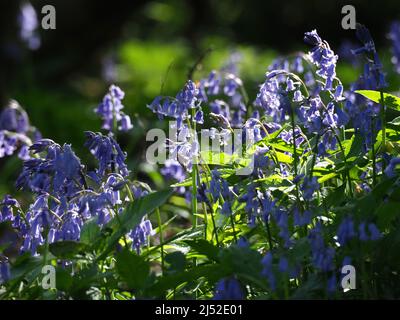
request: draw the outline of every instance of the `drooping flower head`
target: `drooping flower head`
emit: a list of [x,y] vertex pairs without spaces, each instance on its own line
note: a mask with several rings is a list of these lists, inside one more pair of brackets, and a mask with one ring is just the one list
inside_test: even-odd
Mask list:
[[102,118],[103,122],[102,128],[109,131],[118,130],[125,132],[133,128],[130,117],[123,112],[122,110],[124,107],[122,103],[125,94],[119,87],[115,85],[111,85],[109,88],[109,92],[104,96],[103,100],[95,110],[98,115]]
[[107,136],[100,133],[95,133],[89,131],[85,132],[87,139],[85,145],[99,162],[99,166],[96,172],[99,176],[104,176],[108,171],[113,172],[117,172],[124,176],[128,176],[129,172],[125,163],[126,155],[112,136]]

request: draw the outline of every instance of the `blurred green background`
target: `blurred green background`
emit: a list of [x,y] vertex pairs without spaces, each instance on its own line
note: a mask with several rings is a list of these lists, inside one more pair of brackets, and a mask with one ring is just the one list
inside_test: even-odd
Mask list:
[[[92,0],[48,1],[29,1],[35,7],[40,23],[42,6],[49,3],[56,7],[57,30],[38,30],[42,45],[36,50],[29,50],[19,38],[17,18],[22,1],[12,0],[3,0],[0,5],[0,101],[4,107],[9,98],[14,98],[27,110],[31,121],[43,134],[61,144],[70,142],[77,154],[89,165],[93,165],[93,159],[83,146],[85,130],[99,131],[101,122],[93,111],[106,92],[110,83],[116,83],[126,92],[125,111],[132,117],[134,128],[129,134],[121,134],[119,140],[128,154],[128,166],[138,178],[146,180],[150,174],[153,180],[162,182],[155,172],[144,164],[145,136],[147,129],[162,125],[146,107],[159,93],[174,96],[184,83],[190,68],[207,50],[211,49],[196,71],[194,78],[199,79],[207,75],[209,71],[222,65],[232,53],[239,53],[241,74],[251,99],[254,99],[258,84],[262,82],[268,65],[280,54],[289,54],[297,50],[309,50],[302,42],[304,32],[316,28],[324,39],[328,40],[335,51],[339,52],[344,40],[356,43],[354,31],[341,29],[341,7],[347,3],[356,6],[357,20],[367,25],[374,36],[388,73],[392,91],[397,91],[399,83],[390,62],[389,42],[386,37],[390,21],[400,18],[398,0],[374,1],[255,1],[212,0],[196,1],[171,0],[163,1],[96,1]],[[14,192],[13,183],[21,167],[21,160],[14,157],[0,160],[0,194]],[[338,67],[338,73],[344,83],[348,84],[358,77],[360,67],[347,62],[343,55]]]

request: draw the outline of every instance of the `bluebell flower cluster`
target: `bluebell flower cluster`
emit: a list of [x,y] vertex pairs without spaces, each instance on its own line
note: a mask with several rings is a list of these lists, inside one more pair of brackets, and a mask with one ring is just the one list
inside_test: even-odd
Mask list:
[[322,89],[327,90],[332,90],[334,81],[336,77],[336,65],[338,57],[331,49],[328,43],[322,40],[315,29],[310,32],[306,32],[304,37],[304,41],[308,44],[312,45],[313,49],[309,52],[308,56],[311,62],[317,66],[317,75],[323,78],[325,82]]
[[380,119],[377,116],[380,110],[380,106],[353,92],[356,90],[378,90],[387,87],[387,85],[384,72],[382,70],[382,65],[376,50],[374,42],[368,30],[365,26],[358,24],[356,34],[363,46],[352,51],[354,55],[364,56],[366,60],[364,66],[364,70],[357,81],[351,85],[350,92],[346,92],[346,97],[345,108],[350,117],[355,130],[361,134],[365,141],[364,146],[365,151],[369,150],[376,139],[371,132],[373,127],[376,133],[381,127]]
[[213,299],[216,300],[242,300],[245,298],[245,294],[243,289],[239,281],[234,278],[228,278],[226,279],[222,279],[217,283]]
[[324,230],[322,222],[318,221],[315,226],[315,227],[310,230],[308,237],[311,247],[312,259],[312,263],[315,268],[324,272],[331,271],[334,269],[334,265],[335,249],[327,244],[326,243],[324,237]]
[[28,149],[32,142],[41,138],[40,132],[30,125],[27,113],[23,109],[15,100],[11,100],[5,109],[4,108],[0,114],[0,158],[14,154],[18,149],[18,157],[23,160],[29,159],[30,157]]
[[[68,240],[76,241],[80,239],[81,229],[84,223],[90,219],[94,219],[100,227],[108,223],[116,214],[120,214],[124,204],[131,199],[122,197],[122,188],[129,188],[133,198],[139,198],[147,192],[131,185],[127,179],[129,174],[125,161],[126,155],[111,134],[105,135],[100,133],[86,132],[87,141],[85,145],[98,161],[98,167],[93,171],[88,171],[74,152],[69,144],[60,145],[49,139],[43,139],[37,134],[33,134],[36,138],[32,144],[28,136],[35,132],[34,128],[30,126],[26,113],[20,106],[14,103],[4,110],[0,116],[1,134],[17,138],[25,144],[27,155],[23,163],[23,169],[16,181],[16,188],[31,191],[35,196],[34,200],[24,212],[17,200],[7,195],[3,199],[0,204],[0,222],[10,222],[21,240],[21,245],[17,249],[21,252],[30,252],[34,255],[38,254],[38,250],[45,242],[50,243]],[[139,225],[130,231],[128,235],[132,242],[132,248],[138,252],[152,234],[152,227],[149,220],[144,219]],[[122,93],[113,87],[115,97],[122,98]],[[1,261],[1,267],[5,270],[7,265]]]
[[109,88],[109,92],[104,96],[103,100],[96,109],[95,112],[101,117],[103,121],[102,128],[108,131],[114,131],[119,130],[125,132],[131,130],[133,127],[130,117],[123,112],[122,110],[124,107],[122,103],[125,94],[119,87],[115,85],[111,85]]
[[209,104],[212,113],[223,116],[232,128],[241,126],[245,120],[247,110],[246,101],[243,92],[243,81],[239,78],[237,64],[238,59],[233,58],[226,66],[217,71],[217,70],[212,71],[207,78],[200,80],[199,85],[199,97],[201,101]]
[[263,269],[262,271],[262,275],[266,277],[268,280],[269,285],[272,290],[275,291],[277,287],[277,283],[276,278],[274,273],[273,262],[273,257],[271,252],[270,251],[265,254],[265,255],[262,260]]
[[132,247],[139,255],[142,246],[146,245],[148,241],[148,237],[152,235],[153,233],[152,225],[150,221],[151,220],[144,219],[142,222],[129,233],[129,236],[132,240]]
[[92,177],[94,177],[98,181],[99,177],[103,177],[109,172],[117,172],[125,177],[129,175],[129,171],[127,167],[125,162],[126,158],[126,154],[121,149],[119,145],[111,135],[106,136],[100,133],[95,133],[89,131],[85,132],[87,139],[85,145],[99,162],[99,166],[95,173]]
[[193,81],[189,80],[185,85],[183,89],[177,94],[175,98],[163,97],[160,96],[156,97],[148,107],[152,111],[157,114],[160,119],[163,119],[164,117],[168,117],[176,119],[178,130],[182,127],[185,121],[191,117],[191,110],[194,109],[196,110],[195,120],[199,123],[203,123],[202,111],[201,109],[199,95],[199,90],[196,85]]

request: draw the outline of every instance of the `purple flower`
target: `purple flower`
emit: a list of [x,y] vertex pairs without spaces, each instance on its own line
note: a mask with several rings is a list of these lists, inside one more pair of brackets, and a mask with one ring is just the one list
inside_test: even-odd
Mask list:
[[194,117],[194,121],[199,124],[203,124],[204,122],[203,114],[202,110],[198,109],[200,110],[197,110]]
[[[382,235],[377,227],[374,223],[369,223],[367,227],[367,225],[365,222],[361,222],[359,226],[359,237],[361,241],[366,241],[370,240],[375,241],[380,239]],[[367,233],[366,229],[368,226],[368,233]]]
[[342,246],[343,246],[350,240],[356,236],[356,234],[354,230],[354,224],[353,220],[349,217],[345,217],[342,221],[338,228],[337,233],[337,237],[338,243]]
[[[102,118],[103,122],[102,128],[109,131],[116,130],[127,131],[133,128],[130,117],[121,111],[124,107],[122,103],[125,94],[118,86],[110,85],[108,93],[104,96],[103,100],[95,110],[96,113]],[[114,128],[116,123],[120,123],[120,126]]]
[[389,164],[385,170],[385,174],[390,178],[396,176],[396,166],[400,164],[400,158],[392,158],[389,163]]
[[10,267],[7,261],[0,261],[0,285],[4,283],[10,279]]
[[213,300],[241,300],[245,299],[245,295],[243,291],[242,287],[239,281],[233,278],[229,278],[227,279],[221,279],[216,285],[216,287],[214,295]]
[[278,265],[279,271],[283,273],[288,271],[289,269],[289,265],[288,261],[286,257],[282,256],[279,261],[279,267]]
[[25,42],[29,49],[34,50],[38,49],[41,43],[40,38],[37,31],[39,24],[36,12],[33,6],[28,2],[26,2],[21,5],[20,12],[18,18],[18,22],[20,29],[20,35],[21,39]]
[[311,200],[314,193],[316,191],[319,189],[319,184],[316,177],[308,178],[310,177],[305,177],[303,183],[301,187],[302,192],[303,190],[303,195],[304,199],[308,201]]
[[273,261],[273,257],[270,251],[268,251],[261,261],[263,266],[262,275],[266,277],[268,279],[269,285],[273,291],[275,291],[277,286],[275,276],[273,272],[273,264],[272,266]]
[[165,162],[165,166],[161,170],[161,174],[167,179],[173,179],[179,182],[183,181],[186,177],[186,174],[184,169],[178,161],[171,159],[167,159]]
[[388,36],[392,43],[392,55],[393,55],[391,60],[395,67],[396,72],[400,74],[400,23],[399,21],[395,21],[391,23],[390,30]]
[[132,240],[132,247],[138,254],[140,253],[140,249],[142,246],[147,244],[147,237],[151,235],[152,235],[152,231],[153,231],[151,223],[149,220],[143,220],[140,224],[133,229],[129,234],[129,236]]
[[325,80],[324,87],[325,90],[333,90],[333,81],[336,76],[336,65],[338,57],[330,48],[328,43],[320,38],[315,29],[310,32],[305,33],[304,41],[314,47],[308,55],[312,63],[316,65],[318,69],[316,73]]
[[129,172],[125,163],[126,155],[121,149],[117,142],[115,141],[113,137],[87,131],[85,132],[87,139],[85,146],[87,146],[91,152],[99,162],[99,167],[96,172],[101,176],[104,176],[108,170],[120,173],[123,177],[128,176]]
[[367,62],[365,66],[365,70],[364,75],[365,79],[373,89],[381,89],[387,87],[387,84],[385,79],[385,75],[382,70],[383,68],[375,48],[375,44],[369,31],[366,27],[360,24],[357,24],[356,33],[357,38],[362,42],[363,46],[353,51],[354,54],[364,54],[367,58]]
[[330,247],[325,244],[323,233],[323,227],[322,222],[318,221],[315,226],[315,227],[311,229],[309,233],[308,238],[310,242],[312,255],[312,262],[314,267],[322,271],[330,271],[334,269],[334,260],[335,252],[334,248]]

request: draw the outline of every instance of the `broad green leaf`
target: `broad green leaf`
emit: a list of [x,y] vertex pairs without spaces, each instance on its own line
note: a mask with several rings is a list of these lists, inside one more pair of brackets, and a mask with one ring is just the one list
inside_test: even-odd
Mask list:
[[98,218],[96,217],[85,222],[85,223],[82,227],[80,237],[80,242],[89,245],[93,245],[100,235],[100,227],[99,227],[97,222]]
[[[400,111],[400,98],[396,96],[387,93],[383,93],[384,101],[385,106],[395,110]],[[382,104],[381,98],[381,94],[379,91],[369,90],[356,90],[355,92],[359,94],[376,103]]]
[[338,174],[336,172],[332,172],[334,173],[324,174],[323,176],[318,179],[318,183],[322,183],[327,181],[331,179],[336,177]]
[[49,244],[49,250],[52,254],[58,258],[65,259],[71,259],[84,252],[84,250],[88,247],[83,243],[81,243],[76,241],[72,241],[66,240],[68,241],[61,241]]
[[129,287],[136,290],[142,289],[146,284],[149,275],[150,269],[149,263],[142,257],[126,249],[117,254],[116,261],[116,268],[118,273],[124,281],[126,281]]
[[203,239],[195,239],[193,240],[185,240],[184,242],[190,246],[194,251],[207,257],[211,260],[217,261],[219,260],[218,255],[220,250],[210,242]]
[[185,270],[186,264],[186,258],[184,254],[180,251],[176,251],[170,253],[165,256],[165,260],[169,265],[170,263],[169,270],[167,271],[178,272],[182,272]]

